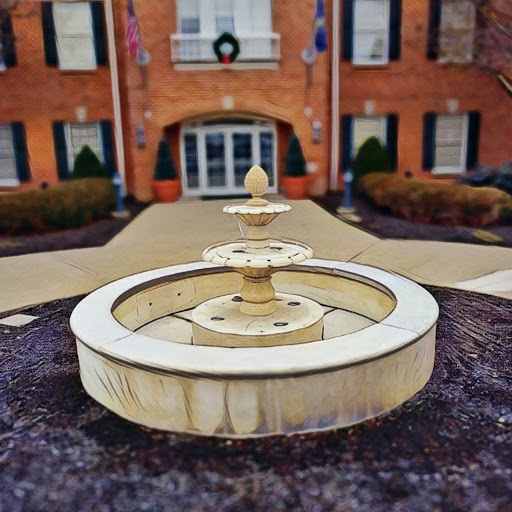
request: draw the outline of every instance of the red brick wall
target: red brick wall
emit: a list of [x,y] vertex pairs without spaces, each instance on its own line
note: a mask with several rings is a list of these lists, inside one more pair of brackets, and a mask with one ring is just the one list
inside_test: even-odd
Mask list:
[[[46,66],[45,61],[41,21],[41,7],[38,1],[21,1],[12,13],[13,29],[15,36],[18,65],[14,67],[9,67],[6,72],[0,75],[0,86],[4,100],[0,102],[0,124],[21,120],[25,125],[32,175],[32,181],[14,189],[19,190],[37,187],[43,181],[54,183],[58,181],[53,140],[52,121],[76,121],[75,109],[79,106],[87,107],[88,120],[92,121],[113,118],[109,66],[98,66],[97,70],[86,72],[61,71],[56,67]],[[11,191],[10,187],[3,191]]]
[[[131,189],[139,199],[151,199],[150,179],[158,142],[165,127],[192,117],[214,115],[223,111],[227,117],[233,113],[264,116],[291,124],[302,142],[306,159],[318,165],[318,173],[311,181],[327,177],[329,148],[328,126],[330,122],[329,105],[329,59],[327,52],[321,55],[314,66],[314,85],[311,92],[311,103],[314,118],[323,122],[324,134],[321,144],[311,144],[312,130],[310,120],[304,115],[306,77],[304,64],[301,59],[301,51],[308,44],[316,0],[277,0],[273,2],[273,30],[281,35],[281,60],[278,70],[242,70],[176,71],[171,61],[170,35],[177,32],[177,21],[174,1],[148,2],[144,0],[134,0],[141,29],[143,46],[151,53],[151,64],[143,71],[127,56],[122,44],[119,56],[126,64],[126,87],[130,109],[130,117],[127,135],[130,140],[134,140],[134,127],[140,123],[146,127],[147,147],[139,151],[128,144],[131,165],[129,169]],[[123,2],[118,2],[117,21],[124,26],[126,19]],[[232,97],[234,105],[232,110],[224,110],[221,99],[226,96]],[[278,161],[282,162],[282,137],[278,138]],[[143,117],[146,110],[152,111],[150,120]],[[179,155],[173,151],[175,161],[179,166]]]
[[353,66],[349,61],[342,61],[340,68],[340,114],[364,114],[364,100],[375,100],[375,115],[396,112],[399,117],[398,132],[398,173],[409,170],[422,179],[431,177],[430,173],[422,170],[422,146],[423,116],[424,112],[448,113],[447,100],[453,98],[459,101],[458,111],[462,113],[474,110],[482,112],[479,153],[479,163],[497,165],[504,161],[512,159],[512,101],[500,87],[494,77],[473,65],[445,66],[426,58],[429,2],[425,0],[403,0],[402,5],[402,37],[401,58],[381,68],[368,69]]

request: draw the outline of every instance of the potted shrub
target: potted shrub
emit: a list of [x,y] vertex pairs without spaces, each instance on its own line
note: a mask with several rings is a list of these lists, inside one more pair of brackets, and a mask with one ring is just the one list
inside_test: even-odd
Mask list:
[[306,163],[301,146],[300,141],[296,135],[292,134],[289,141],[288,151],[285,163],[285,174],[282,180],[285,192],[285,196],[289,199],[304,199],[308,197],[308,187],[309,179],[307,174]]
[[180,184],[167,142],[165,139],[161,139],[159,143],[156,163],[154,173],[154,178],[152,184],[152,188],[155,200],[161,203],[175,202],[179,198]]

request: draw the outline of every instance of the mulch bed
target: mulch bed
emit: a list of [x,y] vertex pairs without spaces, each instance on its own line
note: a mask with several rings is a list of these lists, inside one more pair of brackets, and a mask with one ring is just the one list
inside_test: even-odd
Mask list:
[[118,219],[111,217],[102,219],[82,228],[65,230],[43,234],[35,234],[24,236],[10,236],[0,235],[0,257],[11,256],[34,253],[70,249],[102,246],[106,244],[132,221],[134,217],[143,211],[149,205],[140,203],[127,199],[124,206],[130,213],[130,219]]
[[388,414],[353,427],[324,433],[239,441],[197,437],[146,430],[115,416],[86,395],[81,386],[75,344],[67,322],[79,298],[67,299],[31,308],[24,312],[40,317],[26,326],[0,329],[0,512],[68,512],[191,511],[196,512],[245,511],[470,512],[512,512],[512,302],[495,297],[428,286],[441,308],[434,375],[424,389],[409,401]]
[[[366,230],[382,238],[426,240],[478,244],[489,244],[474,235],[475,231],[484,230],[500,237],[503,241],[493,244],[512,248],[512,225],[502,225],[498,224],[482,228],[471,226],[451,226],[430,224],[410,221],[393,216],[385,210],[374,205],[365,198],[354,198],[353,203],[357,213],[362,219],[361,223],[353,224],[358,228]],[[333,193],[315,200],[316,203],[335,215],[337,209],[342,203],[342,196],[338,193]]]

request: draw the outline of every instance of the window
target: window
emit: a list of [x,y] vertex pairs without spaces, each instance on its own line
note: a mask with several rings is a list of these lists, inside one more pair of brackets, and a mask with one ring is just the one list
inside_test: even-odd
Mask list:
[[54,142],[58,175],[60,179],[67,179],[73,167],[74,161],[77,155],[84,145],[88,145],[104,165],[109,175],[113,175],[116,169],[112,124],[110,120],[104,120],[97,122],[64,122],[58,121],[53,123]]
[[9,67],[17,66],[17,61],[15,45],[15,39],[13,31],[12,22],[10,13],[5,10],[0,9],[0,72],[5,71]]
[[30,180],[30,174],[28,157],[24,125],[18,121],[10,124],[0,124],[0,186],[17,186],[22,182]]
[[479,112],[470,112],[466,114],[442,114],[426,113],[424,119],[423,169],[431,170],[434,175],[453,174],[458,174],[475,167],[477,162],[479,137],[480,117]]
[[10,125],[6,124],[0,124],[0,186],[11,185],[17,185],[18,183],[16,168],[14,149]]
[[473,61],[473,46],[475,30],[476,16],[475,3],[470,0],[430,0],[429,38],[427,56],[431,59],[436,59],[442,63],[466,63]]
[[369,138],[373,136],[379,138],[381,142],[385,145],[386,137],[386,129],[387,125],[385,116],[381,116],[377,117],[355,117],[353,123],[353,129],[352,156],[355,156],[363,143]]
[[107,65],[107,53],[105,33],[105,22],[103,6],[103,2],[93,1],[95,2],[42,2],[42,21],[46,64],[58,66],[61,70],[91,70],[96,69],[97,65]]
[[99,123],[65,123],[66,142],[68,155],[69,170],[73,168],[74,160],[82,148],[87,144],[98,157],[101,162],[104,162],[101,140],[100,126]]
[[276,192],[276,139],[274,124],[237,120],[219,120],[215,122],[207,122],[196,125],[183,126],[181,137],[181,148],[184,190],[184,195],[216,195],[245,194],[244,180],[247,172],[253,165],[258,164],[265,170],[269,178],[269,192]]
[[234,34],[240,42],[240,53],[238,57],[238,61],[279,60],[279,35],[272,32],[272,23],[271,0],[177,0],[178,34],[171,35],[171,42],[172,58],[174,62],[214,62],[218,61],[211,45],[220,34],[227,32]]
[[357,154],[362,144],[370,137],[378,137],[387,150],[389,155],[392,168],[396,169],[397,159],[398,116],[394,113],[380,116],[358,116],[346,115],[342,116],[342,164],[344,170],[350,168],[352,160]]
[[387,64],[389,60],[397,60],[400,56],[401,32],[401,0],[344,0],[343,5],[343,58],[357,65],[380,65]]
[[389,5],[387,0],[358,0],[355,2],[354,21],[354,47],[353,62],[356,64],[383,63],[387,62],[388,58],[389,30]]

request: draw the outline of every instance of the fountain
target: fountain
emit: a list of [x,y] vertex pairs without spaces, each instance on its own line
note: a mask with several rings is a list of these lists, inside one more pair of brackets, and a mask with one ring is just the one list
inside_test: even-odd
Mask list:
[[348,262],[313,259],[313,250],[302,242],[270,239],[268,225],[291,206],[270,203],[262,197],[268,185],[266,173],[256,165],[247,174],[245,184],[252,197],[245,204],[228,206],[223,209],[245,226],[245,239],[215,244],[203,250],[203,262],[182,264],[133,275],[104,286],[83,299],[74,310],[70,321],[77,343],[81,380],[87,392],[110,410],[131,421],[156,429],[224,437],[251,437],[323,430],[347,426],[387,412],[411,397],[424,386],[432,374],[438,306],[427,291],[407,279],[375,268]]

